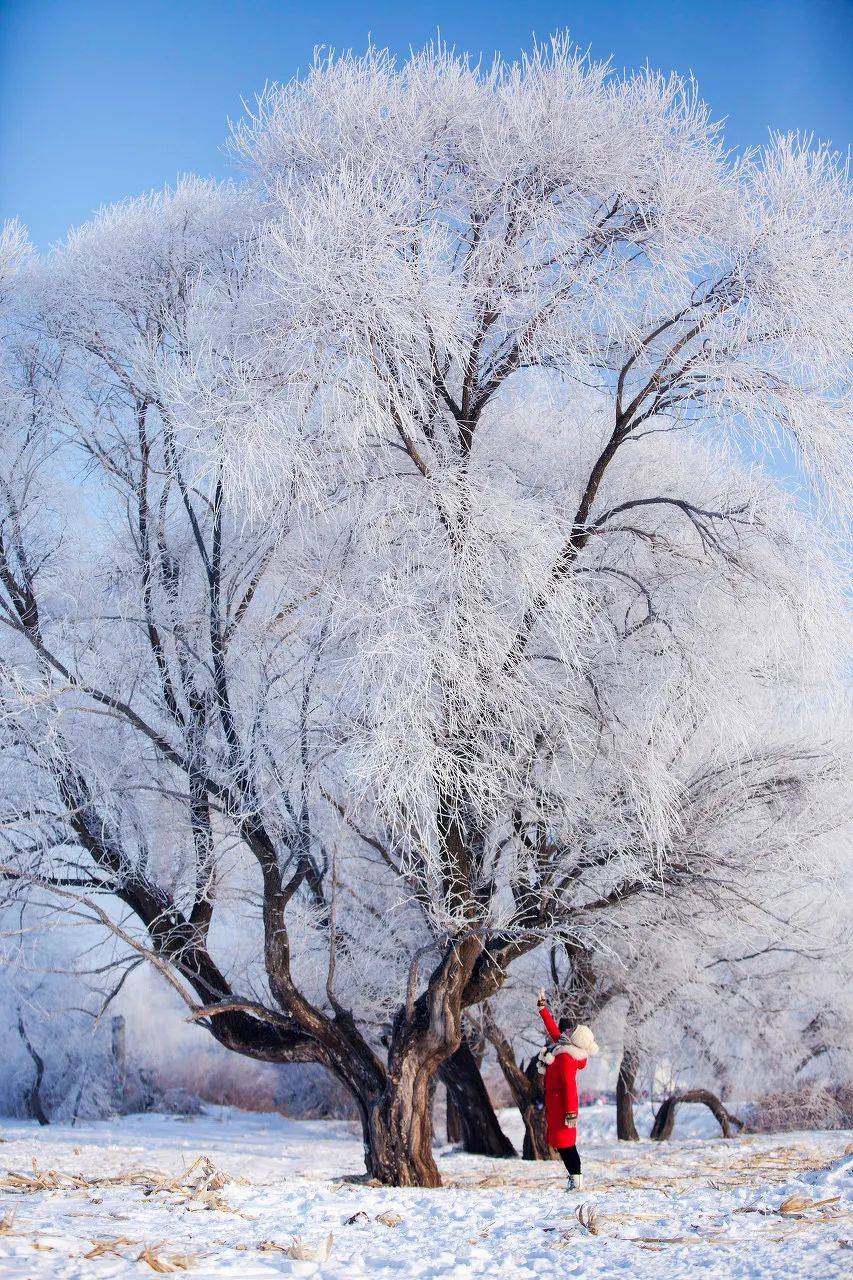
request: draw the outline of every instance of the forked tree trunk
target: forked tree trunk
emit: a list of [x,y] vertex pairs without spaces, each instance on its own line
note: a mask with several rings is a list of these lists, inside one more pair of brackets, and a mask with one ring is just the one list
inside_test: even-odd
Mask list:
[[[508,963],[519,953],[514,943],[486,952],[480,928],[459,934],[448,944],[420,994],[416,953],[411,963],[405,1001],[393,1022],[386,1061],[382,1061],[357,1025],[353,1015],[334,998],[333,965],[326,980],[331,1016],[306,1000],[292,981],[285,913],[295,891],[293,879],[283,884],[273,842],[255,819],[242,833],[260,860],[264,881],[263,913],[266,974],[276,1009],[236,998],[201,937],[165,894],[144,878],[124,882],[117,894],[147,927],[155,952],[168,964],[177,965],[204,1005],[193,1008],[192,1021],[203,1022],[222,1045],[256,1060],[274,1062],[320,1062],[348,1087],[357,1104],[362,1122],[367,1174],[386,1185],[432,1187],[441,1185],[432,1149],[431,1088],[436,1074],[461,1045],[463,1009],[478,1004],[501,987]],[[73,774],[65,782],[80,841],[111,874],[123,864],[121,852],[103,839],[104,824],[96,817],[86,783]],[[446,830],[442,830],[450,868],[466,868],[470,851],[463,846],[451,805]],[[465,874],[455,874],[449,889],[460,902],[466,899]]]
[[616,1105],[617,1139],[625,1141],[638,1141],[639,1137],[634,1120],[634,1108],[636,1077],[638,1066],[638,1060],[635,1053],[626,1048],[623,1052],[616,1083]]
[[432,1149],[431,1087],[434,1077],[462,1044],[462,996],[483,945],[473,934],[450,947],[431,976],[426,990],[415,1001],[412,990],[416,971],[410,972],[409,997],[394,1023],[389,1049],[387,1073],[381,1090],[372,1095],[364,1111],[365,1155],[368,1175],[388,1185],[433,1188],[442,1185]]
[[459,1048],[441,1066],[440,1075],[447,1089],[448,1099],[448,1113],[459,1125],[459,1138],[466,1153],[502,1158],[513,1158],[517,1155],[514,1146],[502,1130],[490,1098],[477,1061],[467,1039],[463,1038]]
[[724,1138],[731,1138],[735,1136],[734,1129],[743,1130],[744,1122],[727,1111],[721,1101],[710,1091],[703,1089],[694,1089],[678,1094],[671,1095],[664,1100],[656,1113],[650,1136],[653,1140],[662,1141],[670,1138],[674,1129],[677,1107],[683,1103],[700,1103],[708,1107],[720,1125]]

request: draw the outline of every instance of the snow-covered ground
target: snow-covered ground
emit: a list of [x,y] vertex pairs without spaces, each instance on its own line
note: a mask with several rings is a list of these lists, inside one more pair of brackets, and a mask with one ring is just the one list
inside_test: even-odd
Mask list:
[[[579,1124],[588,1188],[581,1196],[566,1194],[561,1165],[475,1159],[445,1148],[438,1159],[446,1186],[436,1191],[388,1189],[350,1180],[364,1171],[357,1129],[344,1122],[299,1122],[217,1108],[195,1119],[144,1115],[108,1122],[40,1130],[32,1123],[0,1120],[0,1277],[26,1280],[145,1276],[174,1271],[194,1277],[313,1276],[338,1280],[445,1277],[532,1280],[537,1277],[636,1278],[756,1280],[763,1277],[821,1280],[853,1274],[853,1131],[748,1137],[725,1143],[704,1109],[683,1109],[674,1140],[667,1144],[618,1144],[613,1136],[612,1107],[585,1108]],[[292,1259],[286,1252],[296,1237],[311,1248],[332,1236],[330,1257],[322,1262]],[[502,1116],[514,1139],[521,1140],[516,1114]],[[202,1155],[229,1179],[222,1185],[209,1164],[193,1164]],[[794,1212],[779,1213],[779,1206],[795,1194]]]

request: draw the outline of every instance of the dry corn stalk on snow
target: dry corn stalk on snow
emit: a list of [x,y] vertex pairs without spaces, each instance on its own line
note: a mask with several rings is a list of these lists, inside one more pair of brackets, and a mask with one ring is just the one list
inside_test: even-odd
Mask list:
[[302,1242],[299,1238],[295,1239],[286,1251],[286,1255],[294,1260],[315,1261],[326,1261],[330,1257],[333,1243],[333,1235],[330,1233],[325,1240],[315,1243]]
[[8,1169],[0,1178],[0,1189],[12,1193],[32,1193],[42,1191],[86,1189],[94,1185],[103,1185],[106,1180],[87,1179],[79,1175],[70,1174],[48,1169],[40,1169],[33,1157],[31,1174],[17,1173]]
[[145,1262],[154,1271],[161,1274],[165,1274],[188,1270],[198,1262],[198,1255],[175,1254],[167,1257],[157,1251],[163,1249],[163,1243],[147,1246],[137,1257],[136,1261]]
[[576,1215],[579,1223],[590,1235],[598,1235],[600,1231],[598,1216],[593,1206],[588,1202],[584,1202],[576,1209]]
[[792,1194],[779,1205],[778,1213],[784,1215],[793,1215],[802,1214],[817,1209],[824,1209],[839,1202],[841,1198],[840,1195],[829,1197],[816,1201],[802,1195]]
[[809,1198],[796,1194],[792,1194],[783,1201],[779,1207],[779,1213],[786,1214],[800,1213],[811,1206],[812,1202]]
[[83,1255],[86,1260],[93,1260],[107,1256],[123,1256],[120,1249],[139,1245],[139,1241],[124,1237],[94,1239],[90,1250]]
[[178,1196],[179,1202],[198,1208],[234,1212],[218,1192],[229,1183],[246,1185],[245,1179],[233,1178],[217,1168],[207,1156],[201,1155],[179,1175],[168,1175],[159,1171],[145,1168],[114,1175],[89,1177],[50,1169],[40,1169],[33,1158],[32,1173],[27,1174],[8,1171],[0,1177],[0,1190],[15,1194],[29,1194],[45,1191],[77,1191],[126,1185],[140,1188],[145,1196],[164,1194]]
[[161,1176],[158,1185],[151,1187],[151,1192],[162,1192],[178,1195],[184,1203],[197,1205],[203,1208],[234,1212],[218,1193],[230,1182],[246,1185],[245,1180],[233,1178],[217,1168],[207,1156],[201,1155],[180,1175],[170,1180]]

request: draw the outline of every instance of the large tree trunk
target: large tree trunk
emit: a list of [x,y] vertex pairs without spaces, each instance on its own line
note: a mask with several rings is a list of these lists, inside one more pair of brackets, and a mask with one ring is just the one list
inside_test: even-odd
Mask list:
[[683,1103],[701,1103],[708,1107],[720,1125],[724,1138],[731,1138],[735,1136],[733,1129],[743,1129],[745,1123],[730,1113],[713,1093],[704,1089],[694,1089],[678,1094],[671,1095],[664,1100],[656,1113],[650,1136],[653,1140],[662,1141],[670,1138],[673,1131],[678,1106]]
[[389,1080],[386,1090],[368,1107],[365,1129],[365,1160],[368,1176],[388,1185],[435,1188],[442,1184],[432,1150],[432,1128],[429,1100],[431,1072],[409,1060],[398,1080]]
[[517,1154],[513,1145],[502,1131],[475,1056],[467,1039],[463,1038],[458,1048],[441,1066],[440,1075],[447,1089],[448,1099],[448,1116],[459,1122],[459,1139],[467,1153],[503,1158],[514,1158]]
[[617,1139],[627,1141],[638,1141],[639,1137],[635,1123],[633,1110],[635,1097],[636,1076],[638,1068],[638,1061],[635,1053],[625,1047],[620,1064],[616,1086],[616,1107]]
[[432,1120],[430,1103],[432,1080],[462,1043],[462,1009],[465,990],[483,946],[474,933],[450,946],[433,972],[425,991],[415,1000],[416,966],[411,969],[406,1003],[395,1020],[389,1048],[387,1073],[382,1090],[372,1097],[364,1115],[365,1155],[368,1175],[384,1183],[397,1186],[436,1187],[442,1185],[432,1150]]

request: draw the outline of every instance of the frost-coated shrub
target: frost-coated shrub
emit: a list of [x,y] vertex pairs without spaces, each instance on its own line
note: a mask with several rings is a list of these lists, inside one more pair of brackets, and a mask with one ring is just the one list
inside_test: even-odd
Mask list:
[[[49,1018],[40,1019],[24,1014],[27,1038],[44,1065],[39,1097],[45,1114],[50,1121],[70,1122],[79,1119],[103,1118],[120,1110],[120,1086],[110,1052],[108,1026],[105,1035],[100,1027],[89,1036],[76,1036],[64,1041]],[[0,1065],[0,1113],[25,1118],[33,1115],[31,1092],[36,1076],[36,1064],[21,1039],[16,1021],[3,1027],[4,1051]]]
[[113,1115],[119,1107],[125,1072],[114,1058],[111,1015],[97,1017],[98,999],[83,987],[59,941],[43,937],[40,956],[35,947],[0,953],[0,1075],[0,1113],[23,1117],[37,1114],[32,1092],[40,1074],[38,1093],[41,1107],[48,1120],[72,1121]]
[[206,1104],[235,1107],[243,1111],[270,1112],[279,1109],[278,1098],[281,1070],[273,1066],[236,1057],[214,1047],[201,1047],[192,1052],[170,1057],[150,1071],[156,1098],[151,1109],[190,1114],[181,1104],[181,1100],[195,1099],[197,1109]]
[[[216,1046],[197,1047],[191,1052],[176,1053],[136,1073],[136,1083],[130,1083],[125,1095],[127,1111],[162,1111],[177,1114],[196,1114],[206,1105],[233,1107],[243,1111],[261,1113],[277,1112],[299,1118],[353,1118],[356,1109],[351,1097],[324,1068],[309,1063],[280,1067],[232,1055]],[[139,1053],[144,1054],[144,1046],[139,1046]]]
[[280,1109],[286,1114],[296,1117],[309,1119],[330,1118],[354,1118],[357,1113],[353,1098],[333,1076],[323,1068],[314,1064],[295,1064],[282,1070],[278,1097]]
[[747,1131],[766,1133],[816,1129],[831,1130],[853,1127],[853,1084],[827,1085],[811,1083],[798,1088],[778,1091],[758,1099],[747,1112]]

